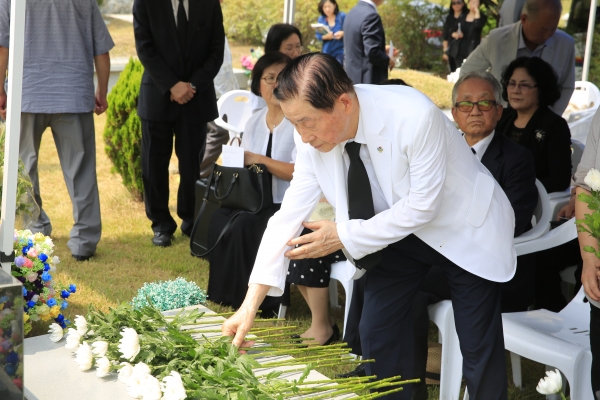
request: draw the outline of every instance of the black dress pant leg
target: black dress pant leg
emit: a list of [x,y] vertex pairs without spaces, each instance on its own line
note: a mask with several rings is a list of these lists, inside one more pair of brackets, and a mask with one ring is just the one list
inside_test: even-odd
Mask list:
[[200,124],[193,124],[185,122],[182,117],[175,123],[175,150],[179,163],[179,170],[180,180],[177,199],[177,214],[182,220],[181,230],[189,236],[193,227],[195,206],[195,183],[200,177],[200,167],[204,155],[206,140],[207,127],[206,123]]
[[592,389],[595,396],[596,400],[600,400],[600,308],[590,304],[591,309],[590,324],[590,341],[592,356],[593,357],[591,371],[592,383]]
[[170,214],[168,203],[169,199],[169,173],[168,169],[173,147],[174,122],[158,122],[141,119],[142,127],[142,175],[144,187],[144,199],[146,214],[152,224],[152,231],[169,234],[173,234],[177,228],[177,224]]

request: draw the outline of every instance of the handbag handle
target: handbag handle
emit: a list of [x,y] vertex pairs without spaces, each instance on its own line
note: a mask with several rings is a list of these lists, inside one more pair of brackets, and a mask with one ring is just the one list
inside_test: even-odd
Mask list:
[[[217,171],[213,174],[217,175],[215,179],[214,195],[216,199],[220,201],[228,197],[232,190],[238,177],[238,173],[234,173],[232,176],[232,179],[229,187],[226,193],[222,196],[218,196],[217,192],[218,188],[219,180],[220,182],[221,172]],[[262,191],[262,186],[261,189]]]
[[[217,180],[220,175],[219,171],[215,171],[216,163],[213,167],[213,171],[209,176],[202,205],[196,217],[190,237],[190,251],[192,256],[199,257],[204,257],[210,253],[218,244],[227,231],[231,226],[236,218],[243,212],[247,212],[251,214],[256,214],[261,211],[265,201],[264,186],[262,178],[258,180],[261,191],[261,205],[258,210],[254,212],[244,211],[239,211],[232,216],[222,230],[214,245],[204,253],[200,254],[195,253],[192,245],[194,236],[202,214],[204,211],[208,202],[208,198],[210,193],[210,187],[213,179],[213,175],[217,175],[217,179],[215,179],[215,198],[216,196],[216,192]],[[250,167],[255,169],[258,174],[264,173],[258,165],[254,164]],[[230,191],[236,178],[234,178],[228,192]]]

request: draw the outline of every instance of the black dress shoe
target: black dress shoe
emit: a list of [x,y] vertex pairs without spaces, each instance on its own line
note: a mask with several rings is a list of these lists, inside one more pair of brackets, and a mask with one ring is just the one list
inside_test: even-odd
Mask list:
[[80,262],[84,261],[88,261],[93,255],[84,256],[80,255],[72,254],[72,256],[75,260]]
[[162,232],[155,232],[153,237],[152,240],[152,244],[159,247],[168,247],[172,245],[173,237],[173,235]]
[[347,378],[358,377],[362,377],[366,376],[365,364],[363,363],[362,363],[357,365],[355,369],[347,373],[341,374],[336,375],[336,378]]
[[330,337],[323,345],[325,346],[339,341],[340,339],[340,331],[336,323],[335,325],[334,323],[332,335]]

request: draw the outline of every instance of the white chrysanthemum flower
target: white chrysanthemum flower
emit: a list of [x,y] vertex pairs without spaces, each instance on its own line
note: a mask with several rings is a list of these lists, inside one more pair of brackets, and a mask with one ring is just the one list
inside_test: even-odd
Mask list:
[[130,364],[126,362],[121,362],[123,363],[120,363],[121,368],[119,370],[118,376],[118,380],[123,383],[127,383],[133,372],[133,366]]
[[137,333],[134,329],[130,328],[123,328],[121,334],[122,338],[119,340],[119,344],[118,348],[122,355],[122,358],[132,361],[137,356],[140,351],[139,337]]
[[75,362],[77,363],[80,370],[83,371],[89,370],[92,366],[93,362],[93,355],[90,346],[85,342],[80,345],[76,352]]
[[74,320],[74,323],[76,327],[78,333],[82,336],[86,334],[88,330],[88,326],[87,321],[83,316],[79,315],[78,314]]
[[100,340],[100,341],[93,342],[91,346],[93,354],[97,357],[104,357],[106,354],[108,350],[108,342]]
[[103,377],[107,376],[110,372],[111,363],[110,362],[106,357],[103,357],[96,359],[96,375],[99,377]]
[[50,340],[55,343],[61,340],[64,334],[64,332],[61,326],[56,323],[52,323],[49,328]]
[[150,368],[146,364],[142,363],[138,363],[132,368],[132,373],[127,381],[127,391],[130,396],[134,398],[141,398],[144,390],[144,385],[147,377],[150,373]]
[[586,176],[584,180],[585,184],[589,186],[593,191],[600,191],[600,171],[597,170],[593,168],[591,169],[590,169]]
[[59,264],[60,262],[59,258],[57,257],[59,256],[53,256],[52,259],[52,264],[55,265]]
[[163,378],[161,385],[161,388],[163,392],[163,396],[162,400],[185,400],[187,396],[181,377],[179,373],[175,371],[171,371],[170,375]]
[[562,388],[562,378],[559,370],[557,369],[553,371],[547,371],[546,374],[547,376],[541,379],[536,388],[539,393],[547,395],[559,393]]
[[157,378],[149,374],[148,374],[143,384],[142,399],[145,400],[161,400],[162,396],[161,385]]
[[80,344],[81,340],[81,336],[75,329],[71,328],[70,327],[67,331],[66,345],[65,346],[67,349],[74,350],[78,348]]

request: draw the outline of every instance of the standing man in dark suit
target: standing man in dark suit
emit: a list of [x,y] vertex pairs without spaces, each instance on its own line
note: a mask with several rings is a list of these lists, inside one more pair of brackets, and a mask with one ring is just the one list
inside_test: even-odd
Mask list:
[[[472,72],[461,77],[454,86],[452,96],[453,107],[452,114],[473,153],[492,174],[508,198],[515,214],[515,224],[514,237],[518,236],[531,228],[531,220],[538,198],[534,161],[531,152],[494,130],[502,114],[503,108],[500,102],[502,89],[498,81],[488,72]],[[415,378],[421,378],[421,382],[413,388],[413,400],[426,400],[428,395],[425,383],[428,346],[427,342],[429,323],[427,306],[451,298],[451,288],[440,267],[434,265],[426,276],[413,303],[413,310],[415,334]],[[501,294],[501,312],[525,311],[534,301],[532,288],[534,284],[535,270],[535,256],[531,254],[517,257],[517,269],[513,279],[500,284]]]
[[177,226],[168,209],[169,183],[168,168],[175,136],[175,150],[179,163],[180,182],[177,199],[177,214],[182,220],[181,231],[188,237],[193,227],[194,207],[194,186],[198,177],[206,140],[206,123],[215,119],[218,115],[213,81],[223,61],[225,35],[219,0],[135,0],[133,5],[134,29],[137,53],[145,69],[142,79],[138,107],[138,113],[142,122],[142,168],[146,214],[151,221],[154,234],[152,243],[157,246],[170,246]]
[[[377,11],[377,7],[382,4],[384,0],[360,0],[356,6],[347,14],[343,27],[344,34],[345,70],[347,74],[354,83],[378,84],[388,78],[388,67],[391,71],[395,64],[395,60],[389,58],[386,48],[384,28],[380,17]],[[393,55],[396,56],[397,50]]]

